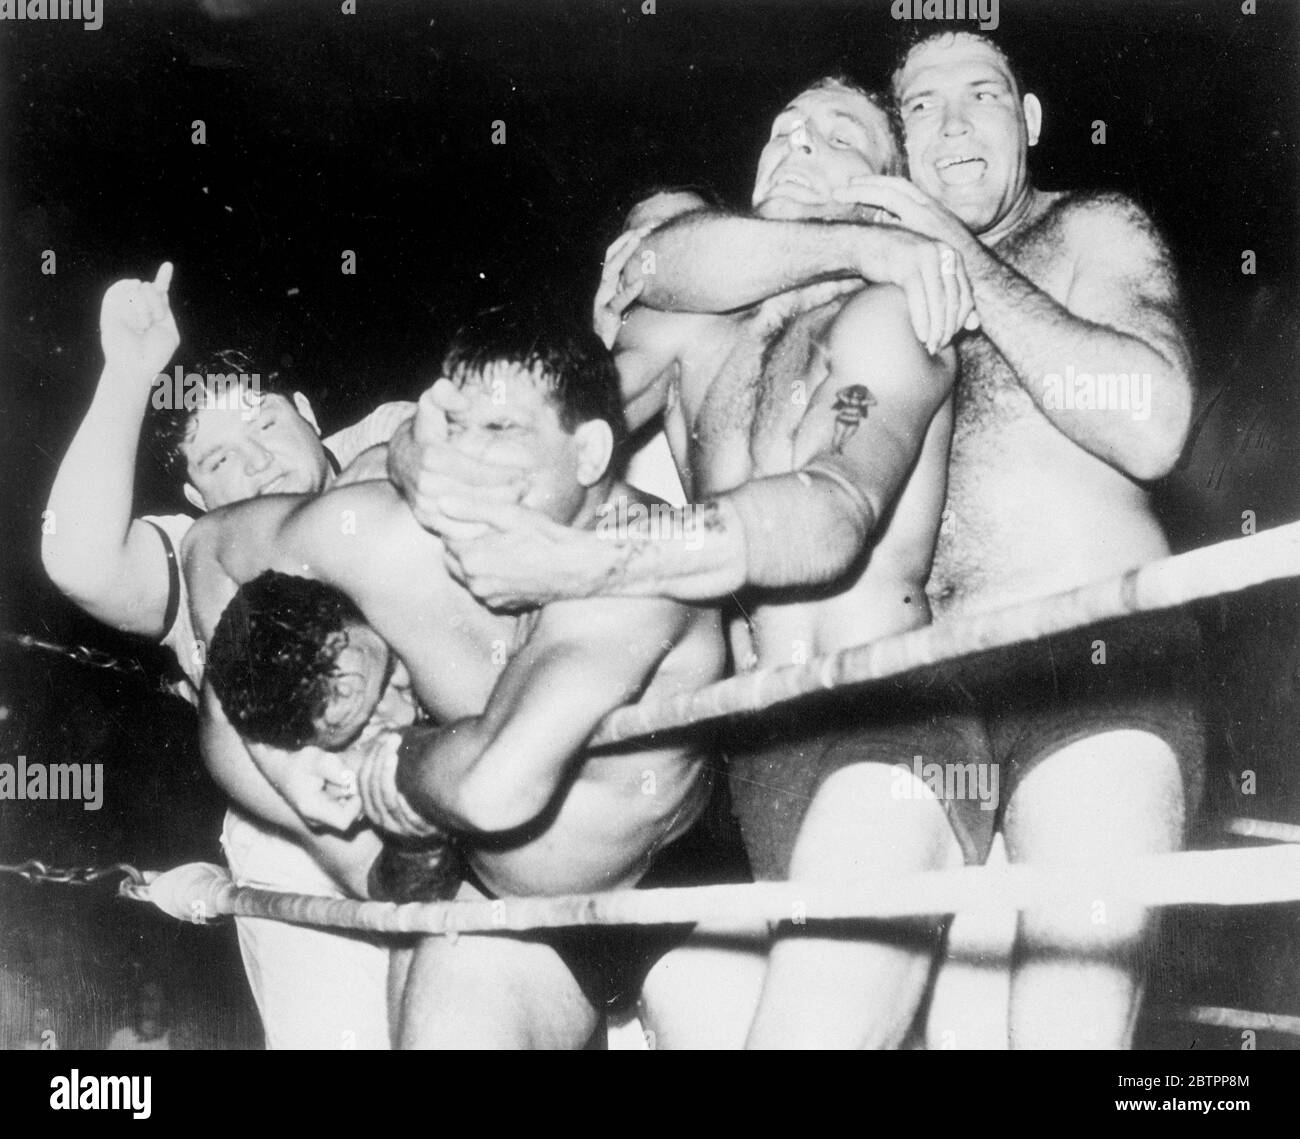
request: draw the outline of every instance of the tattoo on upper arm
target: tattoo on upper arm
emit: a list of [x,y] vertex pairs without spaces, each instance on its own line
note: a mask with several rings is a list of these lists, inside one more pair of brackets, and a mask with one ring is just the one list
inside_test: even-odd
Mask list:
[[840,389],[836,394],[832,409],[836,414],[834,432],[830,449],[836,453],[841,453],[861,424],[868,417],[869,409],[878,402],[865,385],[856,384]]

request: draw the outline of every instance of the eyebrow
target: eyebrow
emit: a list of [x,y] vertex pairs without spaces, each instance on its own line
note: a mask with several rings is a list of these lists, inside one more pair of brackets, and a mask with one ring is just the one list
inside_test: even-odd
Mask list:
[[[983,86],[1001,86],[1011,91],[1014,87],[1012,79],[1000,73],[993,76],[988,76],[969,80],[965,85],[968,89]],[[898,99],[899,103],[905,103],[917,98],[936,94],[935,88],[928,87],[921,90],[911,90],[905,89]]]

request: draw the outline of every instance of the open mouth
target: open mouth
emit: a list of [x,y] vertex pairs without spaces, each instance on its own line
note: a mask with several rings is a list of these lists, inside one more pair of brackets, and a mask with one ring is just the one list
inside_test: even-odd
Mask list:
[[816,189],[810,179],[795,171],[780,171],[771,182],[771,189],[794,187],[809,194],[816,194]]
[[982,158],[972,155],[953,155],[939,159],[934,165],[939,180],[946,185],[965,185],[980,180],[987,168],[987,162]]

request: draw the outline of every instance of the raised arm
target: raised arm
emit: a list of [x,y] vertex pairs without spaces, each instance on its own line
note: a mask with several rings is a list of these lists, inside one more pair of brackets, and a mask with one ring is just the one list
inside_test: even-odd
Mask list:
[[126,632],[161,638],[168,599],[168,561],[160,535],[148,524],[131,518],[139,437],[155,376],[165,368],[180,341],[167,299],[173,266],[164,262],[153,282],[119,280],[106,292],[101,309],[100,326],[105,365],[89,407],[62,462],[50,494],[42,540],[42,562],[51,580],[69,599],[98,620]]
[[513,831],[528,824],[544,812],[567,781],[587,739],[605,714],[637,697],[689,620],[685,608],[662,601],[613,600],[592,604],[559,603],[544,610],[528,642],[508,663],[481,716],[465,717],[443,728],[407,728],[397,767],[397,788],[413,808],[435,823],[453,830],[488,833]]
[[555,525],[531,512],[462,500],[446,503],[447,512],[491,527],[482,538],[449,543],[455,572],[485,604],[506,608],[587,596],[668,597],[684,601],[716,600],[746,585],[770,588],[823,584],[838,579],[860,556],[911,468],[935,413],[951,389],[955,368],[952,352],[929,357],[910,331],[902,295],[892,288],[872,288],[859,293],[843,308],[825,348],[830,370],[805,413],[795,440],[796,468],[788,473],[755,478],[733,491],[656,517],[656,532],[677,536],[659,539],[631,520],[626,534],[577,531]]

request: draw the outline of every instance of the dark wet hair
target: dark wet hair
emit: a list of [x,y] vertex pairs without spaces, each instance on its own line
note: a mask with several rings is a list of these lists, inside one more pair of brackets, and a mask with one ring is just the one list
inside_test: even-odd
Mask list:
[[336,669],[338,655],[347,644],[346,626],[365,623],[363,615],[351,599],[336,588],[314,580],[268,571],[241,586],[217,622],[209,651],[205,674],[232,725],[247,739],[294,751],[317,739],[317,722],[325,711],[330,694],[329,679]]
[[442,374],[455,382],[481,375],[495,365],[512,365],[526,371],[540,371],[541,380],[565,430],[571,432],[590,420],[604,420],[610,425],[617,451],[628,438],[617,372],[610,352],[589,327],[555,311],[517,304],[500,306],[479,313],[457,331],[442,359]]
[[[249,352],[239,348],[222,348],[209,353],[183,373],[186,378],[194,373],[203,377],[202,388],[184,386],[182,404],[176,407],[173,399],[162,400],[161,407],[155,398],[157,389],[152,392],[146,425],[147,446],[167,476],[178,482],[187,482],[188,473],[184,447],[192,432],[195,417],[206,404],[196,398],[201,390],[204,400],[222,396],[234,382],[229,377],[257,376],[257,391],[263,395],[276,394],[289,398],[294,390],[280,369],[268,369],[258,366]],[[249,386],[243,379],[237,381],[241,388]]]

